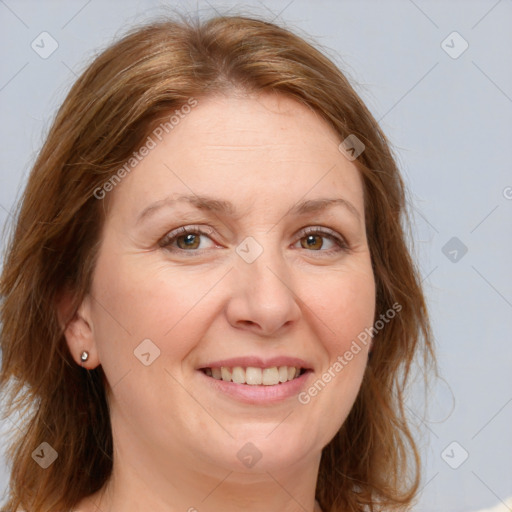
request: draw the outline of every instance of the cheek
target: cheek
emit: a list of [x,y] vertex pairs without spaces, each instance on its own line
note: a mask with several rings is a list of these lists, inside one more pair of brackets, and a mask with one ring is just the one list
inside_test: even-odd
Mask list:
[[373,325],[375,310],[375,282],[370,262],[345,270],[334,275],[331,273],[323,279],[316,282],[315,286],[309,286],[309,291],[303,295],[308,298],[303,302],[317,315],[317,321],[324,334],[322,338],[331,360],[344,353],[350,346],[352,341],[362,332]]
[[[163,407],[182,410],[182,423],[205,421],[190,402],[190,398],[175,379],[183,382],[182,363],[203,337],[213,310],[212,304],[208,302],[208,292],[218,279],[211,275],[195,276],[180,269],[173,271],[159,267],[149,268],[126,263],[121,257],[113,266],[106,261],[98,262],[95,292],[97,299],[94,311],[95,338],[101,363],[111,390],[111,406],[115,416],[122,416],[145,430],[154,429],[155,420],[162,424],[161,413]],[[167,432],[176,427],[169,416],[166,426]],[[117,428],[125,429],[117,423]]]
[[309,411],[310,417],[316,417],[322,426],[318,430],[322,436],[322,442],[327,443],[340,427],[348,415],[358,393],[366,367],[370,337],[364,332],[373,325],[375,310],[375,283],[369,260],[367,263],[338,274],[336,278],[331,275],[327,279],[320,281],[307,302],[316,316],[317,334],[326,357],[322,361],[322,365],[309,386],[299,397],[299,402]]
[[[373,324],[375,311],[375,285],[373,275],[364,274],[349,276],[342,284],[341,288],[338,292],[338,302],[333,298],[331,310],[332,317],[337,319],[335,327],[335,331],[340,334],[340,340],[345,345],[348,340],[353,340],[362,332]],[[337,307],[335,312],[335,303]]]
[[[93,286],[93,292],[96,299],[94,310],[94,330],[102,365],[111,368],[114,374],[138,362],[134,357],[134,352],[144,339],[150,339],[169,363],[178,362],[189,352],[200,337],[206,323],[197,320],[209,318],[212,309],[205,297],[222,275],[217,272],[200,272],[182,268],[170,269],[159,265],[147,266],[121,257],[115,260],[106,257],[98,261]],[[179,343],[175,341],[179,337]]]
[[[338,385],[352,388],[352,392],[357,392],[366,366],[368,353],[370,345],[370,337],[366,334],[373,325],[375,312],[375,283],[373,274],[371,270],[350,273],[344,280],[338,293],[338,301],[333,299],[331,309],[331,316],[336,319],[333,330],[337,333],[334,342],[328,347],[331,373],[344,374],[343,379],[339,379]],[[335,361],[343,366],[333,365]],[[334,304],[338,305],[336,312]]]

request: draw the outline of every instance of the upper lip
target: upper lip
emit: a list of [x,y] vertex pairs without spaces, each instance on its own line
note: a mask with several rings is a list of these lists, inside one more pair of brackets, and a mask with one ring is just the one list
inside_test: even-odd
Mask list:
[[198,369],[221,367],[248,367],[265,368],[285,366],[292,367],[297,367],[308,370],[312,369],[312,366],[300,358],[284,356],[277,356],[270,358],[263,358],[256,356],[244,356],[227,359],[212,361],[200,366]]

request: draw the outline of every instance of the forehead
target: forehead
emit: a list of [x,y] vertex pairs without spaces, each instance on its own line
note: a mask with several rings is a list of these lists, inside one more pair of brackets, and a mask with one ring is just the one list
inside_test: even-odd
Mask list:
[[265,94],[256,96],[220,96],[198,99],[196,107],[174,116],[172,124],[163,124],[149,136],[152,148],[114,190],[114,203],[131,215],[140,210],[150,201],[160,200],[171,194],[184,194],[211,195],[234,202],[276,205],[276,200],[284,206],[301,198],[313,199],[342,192],[362,210],[363,206],[362,182],[358,169],[337,149],[341,138],[318,114],[299,102],[284,95]]

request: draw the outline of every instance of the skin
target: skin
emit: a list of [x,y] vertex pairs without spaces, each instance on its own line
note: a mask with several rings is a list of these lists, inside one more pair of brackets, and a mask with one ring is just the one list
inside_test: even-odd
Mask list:
[[[81,350],[89,350],[88,370],[102,364],[110,388],[109,397],[114,443],[114,476],[102,490],[81,503],[76,512],[161,511],[313,511],[316,482],[322,449],[342,426],[358,393],[367,362],[368,346],[363,348],[308,404],[301,404],[296,396],[271,404],[244,404],[213,389],[196,369],[203,363],[238,356],[292,356],[302,358],[312,366],[305,390],[345,352],[360,332],[372,325],[375,311],[375,286],[365,228],[362,180],[355,166],[338,149],[339,137],[316,113],[288,97],[266,94],[260,96],[205,97],[110,193],[110,204],[91,290],[65,331],[68,345],[78,364]],[[160,208],[137,223],[139,213],[156,201],[181,194],[205,196],[232,202],[235,212],[225,213],[203,210],[186,203]],[[302,215],[286,213],[301,200],[343,197],[357,212],[340,205]],[[197,249],[187,248],[183,238],[164,248],[160,242],[171,230],[192,224],[211,233],[192,239],[201,243]],[[146,367],[133,353],[143,339],[150,339],[160,349],[160,356]],[[235,250],[248,235],[254,238],[264,251],[253,263],[247,263]],[[248,441],[255,445],[262,457],[251,469],[244,466],[236,455]],[[309,237],[301,231],[308,226],[331,230],[349,245],[341,248],[326,235]]]

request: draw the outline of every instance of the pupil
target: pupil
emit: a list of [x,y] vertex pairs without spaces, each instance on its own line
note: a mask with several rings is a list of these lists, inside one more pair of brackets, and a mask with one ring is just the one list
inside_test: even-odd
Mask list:
[[319,249],[322,247],[323,243],[322,238],[317,235],[308,235],[306,238],[306,246],[309,248]]
[[198,236],[195,234],[187,234],[178,238],[178,246],[182,248],[197,248],[199,240]]

